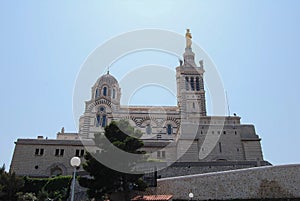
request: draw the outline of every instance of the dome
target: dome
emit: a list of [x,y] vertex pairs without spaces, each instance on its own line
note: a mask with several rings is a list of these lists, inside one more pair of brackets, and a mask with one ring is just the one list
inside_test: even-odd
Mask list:
[[121,93],[117,79],[113,76],[109,74],[109,72],[106,73],[108,74],[103,75],[100,77],[99,77],[97,81],[92,88],[92,99],[95,99],[104,98],[107,100],[109,100],[114,103],[119,104]]
[[115,84],[118,85],[118,83],[117,79],[113,76],[109,74],[109,71],[108,73],[100,77],[97,82],[98,85],[103,85],[101,84],[105,83],[112,86],[113,85]]

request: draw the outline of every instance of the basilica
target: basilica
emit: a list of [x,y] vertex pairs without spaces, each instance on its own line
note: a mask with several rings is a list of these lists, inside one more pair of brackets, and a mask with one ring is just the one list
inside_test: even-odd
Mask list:
[[67,133],[63,129],[57,133],[57,139],[45,139],[42,135],[35,139],[17,139],[10,169],[18,174],[36,177],[46,177],[56,175],[69,175],[73,172],[69,162],[73,156],[83,157],[87,148],[94,146],[93,142],[94,134],[104,132],[104,128],[111,122],[125,119],[135,128],[141,130],[143,134],[142,139],[144,143],[143,149],[148,153],[151,158],[159,159],[163,164],[168,164],[165,168],[160,170],[159,177],[166,177],[243,168],[259,166],[270,165],[263,157],[260,137],[256,134],[254,125],[241,123],[241,117],[236,115],[230,116],[207,116],[204,78],[205,74],[205,61],[201,60],[197,66],[192,48],[191,33],[187,29],[186,36],[186,45],[183,55],[183,60],[179,61],[179,66],[175,67],[176,75],[177,97],[177,106],[126,106],[120,104],[122,92],[117,79],[109,71],[100,76],[91,89],[90,99],[85,102],[85,110],[79,120],[79,133]]

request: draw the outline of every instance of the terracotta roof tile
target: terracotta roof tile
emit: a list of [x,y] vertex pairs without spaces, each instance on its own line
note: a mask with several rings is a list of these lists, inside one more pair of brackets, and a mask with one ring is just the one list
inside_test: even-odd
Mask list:
[[137,196],[132,199],[132,201],[168,201],[174,196],[172,195],[145,195],[143,196]]

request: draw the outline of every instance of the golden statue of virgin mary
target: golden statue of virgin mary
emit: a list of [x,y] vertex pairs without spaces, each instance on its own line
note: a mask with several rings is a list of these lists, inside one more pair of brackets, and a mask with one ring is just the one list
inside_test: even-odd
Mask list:
[[186,31],[187,31],[185,36],[186,38],[186,48],[191,48],[192,42],[192,36],[190,32],[190,29],[186,29]]

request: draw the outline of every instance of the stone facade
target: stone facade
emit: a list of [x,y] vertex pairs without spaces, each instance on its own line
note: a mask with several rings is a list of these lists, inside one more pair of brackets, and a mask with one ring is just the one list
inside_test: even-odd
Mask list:
[[[16,144],[14,151],[13,158],[11,165],[10,170],[16,172],[16,174],[21,175],[35,177],[47,177],[59,175],[72,175],[73,169],[70,164],[70,159],[75,156],[77,156],[83,159],[85,149],[81,140],[77,139],[70,140],[48,139],[43,139],[18,139],[15,144]],[[93,146],[93,140],[87,140],[84,142],[86,146]],[[73,136],[76,138],[78,135]]]
[[80,117],[79,134],[82,139],[92,139],[95,133],[104,132],[104,127],[112,121],[124,119],[128,120],[132,126],[141,130],[145,134],[141,137],[145,143],[144,149],[154,157],[169,163],[177,161],[191,162],[212,161],[263,161],[260,139],[256,133],[253,125],[245,125],[240,123],[240,117],[236,116],[207,116],[204,80],[204,73],[205,73],[203,60],[199,61],[199,67],[195,62],[195,55],[190,45],[187,45],[183,56],[184,61],[180,61],[180,65],[176,68],[177,100],[178,106],[124,106],[120,105],[121,93],[121,89],[116,78],[112,76],[109,72],[98,79],[91,90],[91,99],[85,102],[85,113]]
[[[91,142],[95,133],[104,132],[104,127],[112,121],[124,119],[128,120],[130,124],[144,133],[142,139],[145,145],[143,149],[152,157],[170,165],[175,162],[192,162],[196,163],[211,162],[224,162],[224,167],[214,166],[213,171],[223,170],[228,168],[227,162],[236,162],[240,164],[250,161],[246,167],[266,164],[264,161],[259,137],[256,133],[253,125],[241,124],[239,116],[207,116],[204,81],[204,65],[202,60],[196,65],[195,56],[190,45],[185,48],[183,56],[184,61],[180,61],[180,65],[176,67],[177,97],[178,106],[120,106],[121,94],[121,89],[117,80],[108,72],[100,77],[91,89],[91,99],[85,102],[85,110],[79,121],[79,133],[65,133],[63,128],[56,140],[40,139],[18,139],[16,145],[11,166],[12,170],[21,175],[40,176],[48,176],[56,173],[69,174],[73,171],[69,164],[71,157],[82,153],[84,142]],[[200,168],[197,173],[206,172]],[[161,175],[169,175],[168,171]],[[176,173],[178,168],[173,168]],[[64,150],[62,155],[59,153]]]
[[270,166],[227,171],[221,172],[202,174],[178,177],[168,178],[158,180],[157,189],[149,188],[145,194],[172,194],[176,200],[177,199],[188,200],[188,195],[191,191],[194,195],[193,200],[215,200],[238,199],[261,199],[266,198],[270,199],[283,198],[296,198],[300,199],[300,165],[282,165],[280,166]]

